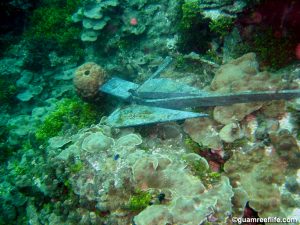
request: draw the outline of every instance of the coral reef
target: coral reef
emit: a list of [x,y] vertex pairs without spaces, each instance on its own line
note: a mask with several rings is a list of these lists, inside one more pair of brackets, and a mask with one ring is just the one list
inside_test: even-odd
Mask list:
[[[231,93],[243,91],[277,90],[299,88],[299,62],[274,73],[260,72],[265,63],[262,56],[270,59],[271,64],[287,63],[298,48],[291,50],[286,38],[295,29],[295,38],[298,34],[290,18],[297,18],[298,3],[291,4],[292,0],[282,3],[278,0],[271,1],[225,0],[154,0],[66,0],[41,0],[33,2],[26,0],[17,0],[0,3],[7,10],[0,17],[12,21],[0,21],[1,32],[0,37],[1,46],[0,73],[0,118],[0,224],[29,224],[70,225],[77,224],[138,225],[181,224],[188,225],[211,224],[226,225],[232,223],[231,217],[294,217],[299,219],[300,206],[299,129],[299,98],[292,101],[274,101],[203,108],[186,109],[209,114],[209,118],[198,118],[184,121],[118,129],[107,126],[105,114],[120,104],[100,94],[98,89],[108,78],[107,74],[113,74],[136,83],[143,83],[158,67],[167,55],[176,59],[160,76],[198,88],[217,93]],[[282,27],[274,20],[279,33],[274,30],[261,33],[266,24],[273,24],[270,17],[274,12],[257,11],[273,4],[285,6],[275,12],[288,10],[282,16]],[[254,53],[249,53],[237,59],[230,61],[246,49],[242,40],[255,43],[260,66]],[[75,96],[75,90],[83,100],[92,101],[98,105],[85,103]],[[244,10],[249,10],[249,15],[239,15]],[[280,53],[273,59],[277,45]],[[22,15],[25,19],[16,24]],[[102,62],[100,66],[93,62]]]
[[91,62],[87,62],[76,69],[74,76],[73,83],[79,96],[84,99],[91,100],[95,99],[98,94],[99,96],[99,87],[103,84],[105,80],[107,75],[103,68],[95,63]]
[[237,50],[251,51],[256,52],[261,66],[273,70],[277,70],[287,65],[296,59],[295,49],[298,44],[300,35],[298,28],[299,24],[299,16],[298,12],[300,8],[300,4],[291,0],[283,2],[279,0],[272,1],[254,1],[255,4],[246,9],[237,20],[238,27],[244,43],[238,46]]
[[[23,190],[23,195],[18,196],[19,201],[13,206],[21,205],[25,208],[24,213],[32,220],[38,220],[42,223],[56,224],[71,223],[96,224],[102,223],[127,225],[134,219],[135,224],[161,224],[161,221],[168,221],[172,223],[197,224],[208,220],[210,216],[216,218],[221,224],[225,224],[231,212],[231,200],[233,193],[229,181],[226,177],[212,181],[205,179],[205,187],[201,182],[209,172],[209,167],[207,161],[198,155],[187,151],[178,137],[157,141],[154,146],[148,138],[142,139],[140,135],[129,130],[115,130],[102,123],[81,130],[77,133],[50,138],[45,153],[47,157],[40,156],[37,162],[31,163],[32,155],[32,150],[27,150],[24,154],[21,163],[17,160],[9,165],[10,172],[13,180],[19,180],[16,185]],[[38,208],[35,201],[28,198],[29,193],[39,193],[39,198],[35,199],[41,204]],[[16,211],[7,209],[7,218],[11,218],[15,215],[8,216]],[[10,203],[2,197],[3,206],[7,207]],[[179,212],[183,213],[185,217],[179,217]],[[11,183],[6,190],[10,190]],[[51,199],[50,202],[44,199]]]
[[200,194],[204,191],[204,187],[201,181],[190,175],[184,169],[184,165],[177,164],[173,162],[167,157],[149,157],[137,161],[133,167],[133,177],[139,188],[143,190],[152,189],[160,189],[164,193],[171,193],[172,196],[167,197],[184,196],[188,196]]
[[112,0],[108,1],[96,2],[91,1],[87,3],[86,4],[83,8],[79,8],[77,12],[74,14],[72,18],[74,22],[77,22],[82,21],[82,25],[84,29],[81,35],[81,40],[84,41],[89,41],[91,42],[96,41],[100,31],[104,28],[109,20],[111,20],[110,16],[106,14],[108,14],[119,4],[118,0]]
[[83,56],[83,46],[80,40],[80,34],[81,28],[72,23],[71,16],[81,4],[81,0],[70,0],[66,1],[60,0],[54,1],[42,0],[37,3],[38,6],[32,12],[28,13],[29,17],[28,19],[29,23],[29,27],[24,31],[23,36],[28,51],[24,66],[30,70],[41,71],[41,65],[46,68],[50,65],[48,56],[51,51],[54,51],[61,56],[67,55],[71,58],[73,63],[79,61]]
[[[72,18],[74,22],[82,22],[83,30],[81,37],[81,41],[91,42],[95,42],[101,34],[106,32],[105,28],[109,26],[112,27],[109,29],[114,29],[118,27],[120,31],[119,33],[120,37],[125,36],[129,34],[139,35],[143,33],[147,32],[147,28],[149,27],[150,23],[157,23],[156,26],[161,26],[159,23],[163,22],[161,16],[153,13],[158,9],[156,2],[136,1],[126,1],[110,0],[108,1],[99,2],[97,1],[90,1],[86,3],[74,14]],[[173,8],[172,4],[168,1],[163,2]],[[155,15],[151,22],[150,18],[146,16]],[[141,13],[142,8],[146,12]],[[150,28],[149,32],[154,33]],[[116,16],[116,12],[121,13]],[[167,27],[171,24],[165,24]],[[164,20],[164,22],[171,22]]]
[[276,216],[285,217],[291,217],[295,206],[299,205],[299,200],[295,199],[291,201],[287,198],[292,198],[293,194],[284,188],[282,189],[289,175],[295,173],[295,171],[288,168],[290,162],[276,154],[277,149],[270,152],[267,148],[259,148],[259,147],[247,153],[235,152],[230,160],[226,162],[224,169],[231,181],[234,188],[235,196],[233,202],[236,210],[235,215],[241,215],[241,211],[248,201],[251,207],[257,211],[260,217]]
[[213,20],[219,17],[237,17],[237,14],[241,12],[247,5],[244,1],[234,0],[227,0],[223,1],[217,0],[200,0],[200,6],[202,10],[203,8],[204,14],[205,16],[210,18]]
[[0,100],[3,104],[5,102],[9,104],[12,102],[17,93],[17,88],[12,80],[9,81],[0,77],[0,87],[1,91],[0,96]]
[[202,53],[209,49],[209,45],[210,35],[207,31],[209,30],[208,25],[208,20],[204,18],[203,13],[202,15],[202,10],[198,1],[185,1],[182,5],[182,17],[179,26],[179,33],[180,35],[178,43],[179,50],[185,53],[193,52]]
[[219,185],[218,185],[213,189],[201,194],[183,197],[179,197],[172,200],[171,204],[167,206],[159,205],[155,205],[148,207],[137,216],[136,216],[134,220],[137,225],[143,225],[166,224],[168,223],[173,224],[180,224],[195,225],[200,224],[207,221],[210,222],[209,219],[211,216],[217,218],[219,224],[227,224],[228,215],[230,214],[232,205],[231,204],[231,199],[233,195],[230,184],[228,179],[224,177]]
[[244,137],[244,133],[239,124],[237,123],[231,123],[226,125],[220,130],[219,134],[220,138],[220,139],[227,143],[232,143],[238,139],[240,139]]
[[224,37],[229,34],[229,33],[233,27],[234,23],[233,19],[229,17],[218,17],[217,19],[213,20],[209,23],[209,27],[211,31],[216,33],[221,36],[219,37]]
[[138,190],[129,200],[128,206],[129,210],[135,211],[139,211],[144,209],[149,206],[150,202],[152,198],[152,196],[149,192],[141,191]]
[[201,146],[217,149],[223,146],[220,138],[218,134],[217,123],[211,119],[205,118],[197,118],[195,119],[189,119],[185,121],[184,126],[184,131],[189,134],[190,137]]
[[[218,69],[213,80],[211,84],[211,90],[223,93],[228,93],[251,90],[256,91],[261,90],[279,90],[288,85],[281,80],[280,76],[265,71],[263,72],[259,72],[255,54],[253,53],[249,53],[222,66]],[[231,106],[219,106],[215,107],[214,112],[214,119],[222,124],[226,124],[234,122],[240,121],[247,115],[261,108],[265,104],[262,102],[257,102],[253,103],[243,103],[235,104]]]
[[[141,1],[137,0],[129,1],[117,1],[113,0],[100,2],[95,0],[91,1],[86,1],[83,5],[73,17],[74,21],[82,22],[83,29],[82,36],[83,40],[87,40],[87,47],[86,61],[99,61],[105,68],[109,72],[131,79],[143,80],[149,73],[147,65],[157,66],[163,59],[163,55],[165,56],[170,50],[170,39],[176,40],[176,35],[180,6],[180,2],[171,0],[151,1]],[[177,47],[175,41],[171,45],[174,52]],[[93,19],[88,17],[96,17],[99,19]],[[94,30],[93,27],[99,30]]]

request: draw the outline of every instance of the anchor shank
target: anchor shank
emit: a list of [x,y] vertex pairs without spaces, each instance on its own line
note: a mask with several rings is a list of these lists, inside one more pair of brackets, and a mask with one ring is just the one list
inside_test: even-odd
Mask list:
[[136,103],[144,105],[160,107],[173,109],[177,109],[190,107],[203,106],[222,106],[229,105],[237,103],[246,103],[264,101],[279,100],[283,99],[286,100],[294,98],[300,97],[300,90],[299,89],[295,90],[270,91],[250,92],[243,92],[226,94],[212,93],[207,93],[207,95],[191,96],[182,97],[178,97],[159,99],[153,99],[147,100],[141,99],[137,99]]

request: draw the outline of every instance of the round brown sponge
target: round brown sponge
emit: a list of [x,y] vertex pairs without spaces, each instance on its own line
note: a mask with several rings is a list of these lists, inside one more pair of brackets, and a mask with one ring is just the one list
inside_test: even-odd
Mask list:
[[76,89],[78,95],[82,98],[86,100],[92,100],[99,96],[99,87],[104,83],[107,76],[105,71],[102,67],[97,64],[93,62],[87,62],[76,69],[74,76],[73,82]]

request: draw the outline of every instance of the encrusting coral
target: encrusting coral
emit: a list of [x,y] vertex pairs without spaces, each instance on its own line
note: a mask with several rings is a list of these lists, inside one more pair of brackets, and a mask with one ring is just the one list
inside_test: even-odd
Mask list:
[[295,170],[289,168],[290,161],[287,161],[286,158],[282,157],[277,154],[278,149],[276,147],[270,152],[270,148],[267,147],[263,148],[257,148],[248,153],[238,152],[234,152],[233,157],[228,161],[226,163],[224,168],[227,176],[230,178],[232,186],[234,187],[235,196],[233,200],[235,210],[234,215],[241,215],[245,204],[249,201],[250,206],[257,211],[260,217],[276,216],[283,217],[291,217],[297,205],[299,208],[299,199],[285,187],[285,183],[290,175],[291,178],[295,174]]
[[[258,66],[255,53],[248,53],[239,58],[232,61],[220,67],[216,73],[211,85],[211,90],[222,93],[230,93],[248,91],[260,91],[277,90],[284,89],[286,84],[282,81],[281,77],[266,71],[260,72]],[[225,125],[229,123],[240,121],[247,115],[261,108],[265,104],[262,102],[256,102],[252,103],[241,103],[235,104],[228,106],[219,106],[215,107],[214,112],[214,119],[219,122]]]
[[76,89],[78,95],[82,98],[87,100],[91,100],[95,98],[95,97],[99,95],[99,86],[104,83],[106,76],[107,76],[105,70],[100,66],[93,62],[87,62],[76,69],[74,76],[73,82]]
[[184,131],[189,134],[190,137],[196,142],[202,146],[216,149],[222,147],[222,143],[220,138],[218,134],[217,125],[217,123],[211,119],[207,118],[194,118],[192,119],[186,120],[184,123]]
[[[126,225],[133,221],[138,225],[162,224],[166,222],[195,225],[208,220],[208,216],[215,216],[221,224],[226,224],[226,220],[231,211],[231,200],[233,193],[229,181],[226,177],[220,177],[218,181],[205,186],[200,173],[204,176],[209,172],[207,161],[198,155],[188,151],[180,144],[174,145],[174,139],[166,140],[153,147],[150,142],[130,130],[115,130],[106,125],[101,120],[100,124],[82,129],[75,135],[50,138],[48,149],[51,154],[51,168],[66,168],[62,171],[56,170],[56,177],[62,177],[61,172],[69,174],[63,180],[65,187],[69,192],[73,201],[79,201],[79,207],[83,210],[96,212],[96,220],[110,224]],[[102,214],[108,214],[108,217],[101,217]],[[183,212],[184,216],[177,216]]]

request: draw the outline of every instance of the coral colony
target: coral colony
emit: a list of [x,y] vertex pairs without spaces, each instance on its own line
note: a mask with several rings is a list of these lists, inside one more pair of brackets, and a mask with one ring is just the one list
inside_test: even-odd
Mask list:
[[[180,1],[168,0],[42,0],[34,1],[1,1],[0,28],[0,164],[0,225],[18,224],[45,225],[185,225],[272,224],[285,224],[298,225],[300,221],[300,100],[299,94],[280,98],[281,91],[296,93],[300,88],[300,2],[291,0],[184,0]],[[201,107],[191,103],[187,108],[180,107],[185,100],[207,94],[233,95],[232,100],[240,93],[262,93],[274,93],[268,99],[257,97],[257,101],[219,104]],[[150,105],[156,101],[163,101],[165,96],[179,100],[169,108],[168,101],[158,106]],[[129,120],[132,125],[124,126]],[[208,102],[215,99],[203,99]]]

